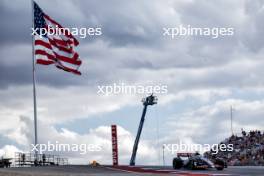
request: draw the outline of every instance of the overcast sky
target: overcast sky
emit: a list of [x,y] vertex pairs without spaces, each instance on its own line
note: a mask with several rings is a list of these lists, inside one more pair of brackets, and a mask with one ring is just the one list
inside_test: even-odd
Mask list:
[[[210,144],[217,143],[230,136],[230,105],[234,107],[234,132],[239,134],[242,128],[248,131],[257,129],[264,130],[264,83],[263,79],[264,71],[263,47],[264,43],[264,2],[260,0],[253,1],[229,0],[212,1],[208,0],[171,0],[167,1],[157,0],[132,1],[124,0],[110,0],[106,1],[94,0],[83,1],[79,0],[35,0],[45,13],[66,27],[102,27],[102,36],[93,36],[83,39],[76,37],[81,42],[77,49],[83,62],[80,68],[83,76],[77,76],[57,69],[53,66],[36,65],[37,85],[37,101],[39,124],[39,139],[41,144],[48,141],[66,143],[80,143],[94,144],[102,146],[102,152],[90,152],[84,156],[75,152],[62,154],[71,158],[72,163],[87,163],[92,160],[96,160],[102,163],[111,163],[111,143],[110,124],[118,124],[120,163],[128,165],[142,110],[141,98],[145,95],[140,94],[134,95],[122,94],[107,96],[97,94],[97,86],[123,82],[131,85],[136,84],[144,85],[148,83],[168,85],[168,93],[158,95],[158,104],[149,108],[138,151],[137,164],[161,164],[160,155],[162,144],[175,143],[181,140],[187,143]],[[0,154],[10,155],[13,151],[28,151],[33,139],[33,106],[32,83],[31,4],[30,0],[0,0],[0,108]],[[216,39],[206,36],[186,36],[173,39],[163,36],[163,27],[176,27],[180,25],[188,25],[196,27],[215,27],[234,28],[234,36],[222,36]],[[166,164],[170,164],[172,155],[166,153]]]

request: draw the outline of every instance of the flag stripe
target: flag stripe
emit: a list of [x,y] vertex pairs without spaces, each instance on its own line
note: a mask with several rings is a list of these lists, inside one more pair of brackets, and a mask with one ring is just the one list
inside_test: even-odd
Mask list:
[[60,39],[53,37],[55,38],[51,39],[59,45],[63,46],[64,47],[68,47],[68,46],[73,44],[74,43],[70,40],[65,41],[61,39]]
[[56,67],[65,71],[74,73],[78,75],[81,75],[81,71],[80,73],[79,71],[66,66],[58,65],[56,65]]
[[50,38],[48,38],[51,45],[55,46],[57,48],[62,51],[69,53],[73,53],[74,52],[72,47],[69,47],[65,46],[67,47],[59,45],[56,41]]
[[42,40],[37,40],[39,39],[35,40],[35,45],[40,45],[45,47],[51,50],[52,50],[52,46],[53,46],[60,50],[61,51],[69,53],[69,54],[73,52],[74,51],[70,48],[66,48],[58,45],[51,39],[49,39],[49,42],[51,43],[46,42]]
[[48,57],[48,59],[50,59],[54,61],[58,60],[57,59],[62,61],[67,62],[71,64],[78,65],[78,66],[81,65],[81,61],[79,60],[70,59],[70,58],[59,55],[57,53],[53,52],[55,54],[53,55],[44,50],[41,50],[37,49],[36,51],[35,49],[35,54],[38,55],[43,55]]
[[37,64],[47,65],[54,64],[54,61],[49,61],[42,59],[37,59]]

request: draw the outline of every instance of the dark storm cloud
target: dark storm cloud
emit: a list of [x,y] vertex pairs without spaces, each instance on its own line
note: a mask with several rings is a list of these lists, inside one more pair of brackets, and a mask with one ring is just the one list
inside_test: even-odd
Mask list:
[[[31,11],[29,11],[29,6],[28,8],[29,3],[23,3],[23,1],[21,1],[17,3],[15,3],[14,6],[18,6],[22,7],[17,9],[15,8],[11,8],[7,7],[8,1],[1,1],[0,4],[0,19],[1,23],[0,27],[1,31],[0,36],[1,40],[0,41],[0,46],[5,45],[11,45],[19,43],[30,43],[31,41],[31,30],[30,32],[31,24]],[[10,4],[13,4],[11,1]]]
[[23,65],[17,66],[15,65],[9,66],[1,64],[0,67],[0,89],[4,89],[11,85],[23,85],[32,83],[32,78],[31,80],[32,75],[31,71],[32,67],[30,67],[27,65]]
[[[151,23],[147,23],[139,18],[141,15],[145,15],[143,9],[135,10],[140,5],[133,2],[131,9],[126,2],[115,3],[111,2],[85,1],[65,1],[63,5],[60,1],[39,1],[37,3],[41,6],[42,10],[65,27],[79,27],[77,28],[86,27],[84,28],[93,27],[102,27],[103,32],[102,39],[108,41],[114,45],[139,44],[144,44],[153,42],[151,35],[155,30],[155,26],[146,26]],[[12,3],[7,1],[1,1],[0,6],[1,33],[0,35],[2,44],[6,44],[10,42],[18,42],[29,43],[31,40],[31,25],[32,27],[31,4],[27,1],[16,1],[16,3]],[[91,37],[88,39],[79,39],[83,42],[90,42],[96,39],[95,37]],[[58,5],[62,8],[66,8],[65,11],[58,11]]]
[[[91,1],[82,1],[82,6],[79,7],[81,11],[87,18],[87,20],[83,21],[82,25],[86,26],[93,25],[97,25],[103,27],[103,40],[109,41],[112,45],[116,45],[121,46],[130,44],[131,45],[149,45],[153,44],[156,38],[160,38],[160,33],[161,27],[157,17],[156,19],[153,15],[157,15],[154,11],[151,12],[152,4],[146,3],[139,1],[135,2],[125,1],[115,1],[117,0],[109,1],[97,1],[93,0]],[[151,2],[150,0],[145,2]],[[158,42],[158,40],[155,41]]]
[[[37,70],[36,74],[38,85],[43,85],[57,87],[73,86],[76,85],[80,86],[85,84],[87,85],[92,80],[86,82],[84,77],[76,76],[58,69],[54,68],[49,68],[37,65]],[[20,85],[20,86],[33,84],[32,83],[32,63],[16,65],[6,65],[0,62],[0,89],[5,89],[9,86],[15,86]]]

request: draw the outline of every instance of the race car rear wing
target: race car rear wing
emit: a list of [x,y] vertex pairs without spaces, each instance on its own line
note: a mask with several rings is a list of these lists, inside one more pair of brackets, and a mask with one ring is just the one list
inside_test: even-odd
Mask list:
[[189,157],[194,155],[194,153],[177,153],[177,156],[180,157]]

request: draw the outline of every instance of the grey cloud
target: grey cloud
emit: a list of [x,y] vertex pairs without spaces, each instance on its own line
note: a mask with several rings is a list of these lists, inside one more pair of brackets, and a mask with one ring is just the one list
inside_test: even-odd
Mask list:
[[[55,87],[64,87],[77,85],[80,86],[88,83],[92,81],[90,79],[90,81],[84,77],[77,76],[70,73],[65,72],[54,67],[55,68],[48,68],[44,66],[40,65],[35,66],[37,69],[36,74],[37,84],[39,85],[43,85]],[[10,65],[0,64],[0,89],[5,89],[9,87],[10,86],[21,86],[28,85],[32,84],[32,73],[33,75],[32,68],[31,58],[28,58],[29,62],[25,64],[14,65]]]
[[0,36],[1,40],[0,41],[0,46],[6,45],[11,46],[20,43],[30,43],[32,39],[31,38],[31,28],[32,24],[31,13],[29,6],[30,6],[30,3],[24,3],[30,1],[12,1],[14,2],[6,1],[1,1],[0,4],[0,19],[1,23],[0,27],[1,31]]
[[[37,66],[37,72],[38,84],[49,87],[84,86],[93,87],[99,84],[105,84],[118,81],[139,82],[146,80],[161,80],[168,85],[175,91],[186,89],[223,88],[234,88],[263,86],[261,79],[263,62],[258,59],[261,54],[262,43],[261,36],[261,26],[258,28],[254,25],[262,25],[258,21],[262,18],[261,2],[252,3],[233,1],[225,5],[225,1],[212,2],[204,1],[181,2],[175,1],[171,3],[156,1],[151,2],[147,1],[133,3],[126,1],[110,1],[106,2],[98,1],[66,1],[61,5],[65,10],[59,12],[54,4],[59,4],[59,1],[38,1],[45,12],[67,26],[76,25],[80,26],[103,25],[103,37],[82,40],[78,50],[83,61],[81,68],[83,75],[79,77],[56,69],[52,66]],[[30,4],[18,1],[14,4],[4,0],[0,5],[3,20],[6,24],[3,40],[1,51],[1,63],[0,88],[6,88],[10,86],[28,85],[32,84],[31,47],[26,39],[28,34],[26,25],[22,25],[21,30],[17,30],[20,35],[16,36],[7,35],[12,25],[18,25],[14,28],[19,29],[22,19],[28,19],[26,24],[30,25]],[[162,37],[162,26],[174,26],[181,23],[213,27],[214,25],[228,27],[233,25],[238,31],[235,36],[216,39],[211,39],[207,37],[186,37],[173,40]],[[242,58],[258,66],[252,67],[246,65],[232,64],[241,62]],[[8,23],[9,16],[19,22]],[[18,50],[18,45],[28,46]],[[223,8],[227,8],[224,13],[229,15],[223,15]],[[16,41],[20,44],[10,44]],[[249,32],[253,28],[255,33]],[[249,44],[253,42],[256,46]],[[23,41],[22,45],[19,41]]]
[[[182,114],[177,114],[169,119],[164,126],[171,126],[167,129],[176,129],[172,132],[167,130],[167,135],[173,139],[177,139],[192,138],[194,142],[202,144],[208,143],[210,144],[217,143],[223,140],[227,137],[231,135],[230,122],[230,107],[232,104],[235,108],[233,125],[235,134],[240,134],[242,128],[248,131],[253,127],[257,129],[261,129],[263,125],[262,115],[263,113],[262,106],[263,108],[263,101],[245,101],[237,99],[226,99],[228,100],[218,101],[210,105],[202,106],[197,109],[188,111]],[[177,137],[171,137],[176,134]]]

